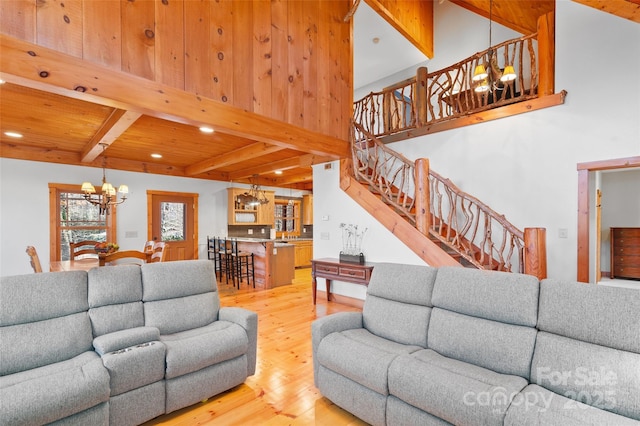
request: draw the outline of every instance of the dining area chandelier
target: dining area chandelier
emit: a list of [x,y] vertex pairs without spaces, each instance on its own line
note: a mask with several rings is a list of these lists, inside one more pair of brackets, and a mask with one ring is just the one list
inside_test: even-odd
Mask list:
[[517,76],[513,64],[506,64],[502,71],[498,65],[496,53],[492,46],[493,0],[489,0],[489,48],[487,52],[488,59],[486,64],[480,63],[475,67],[472,79],[476,84],[474,91],[479,93],[490,92],[497,88],[498,81],[504,83],[516,80]]
[[[116,191],[115,186],[107,181],[106,176],[106,157],[104,153],[108,144],[101,144],[103,151],[103,163],[102,172],[103,170],[101,192],[97,193],[94,185],[87,181],[82,183],[81,189],[85,200],[93,205],[98,206],[100,216],[105,215],[109,215],[111,206],[121,204],[127,199],[128,191],[128,185],[120,185]],[[118,200],[118,194],[120,194],[120,198]]]

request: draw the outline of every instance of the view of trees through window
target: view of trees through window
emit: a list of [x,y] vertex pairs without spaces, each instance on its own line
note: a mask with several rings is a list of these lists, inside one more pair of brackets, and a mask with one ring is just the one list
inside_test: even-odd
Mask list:
[[181,241],[185,239],[185,224],[186,220],[185,215],[185,203],[165,202],[161,202],[161,241]]
[[106,241],[107,235],[107,223],[106,216],[99,216],[99,209],[95,206],[87,202],[80,193],[60,192],[59,203],[59,210],[60,214],[58,226],[60,234],[60,240],[61,260],[70,260],[69,246],[69,242],[73,241],[75,242],[85,240]]

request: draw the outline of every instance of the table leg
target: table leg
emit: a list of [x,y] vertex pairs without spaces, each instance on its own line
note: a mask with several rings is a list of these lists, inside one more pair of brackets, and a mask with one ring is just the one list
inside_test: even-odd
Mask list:
[[331,281],[330,279],[326,279],[326,289],[327,301],[330,301],[330,287]]
[[315,306],[316,302],[316,297],[317,283],[316,278],[317,277],[313,276],[312,283],[312,297],[313,303]]

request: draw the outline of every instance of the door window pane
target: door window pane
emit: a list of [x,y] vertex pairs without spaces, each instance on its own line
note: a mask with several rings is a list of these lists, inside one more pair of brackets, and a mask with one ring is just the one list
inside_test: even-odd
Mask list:
[[185,216],[185,204],[183,203],[161,202],[161,241],[181,241],[185,239],[185,227],[186,223]]

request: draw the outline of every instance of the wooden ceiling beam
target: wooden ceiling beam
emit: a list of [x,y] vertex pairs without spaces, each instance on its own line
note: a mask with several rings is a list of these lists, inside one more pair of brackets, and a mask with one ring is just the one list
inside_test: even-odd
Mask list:
[[114,109],[108,118],[102,124],[100,128],[81,153],[81,162],[86,163],[93,161],[104,152],[103,147],[108,147],[124,133],[142,114],[137,112]]
[[237,180],[256,175],[261,175],[275,172],[277,170],[288,170],[293,168],[310,166],[312,165],[332,161],[331,157],[323,156],[319,156],[311,154],[306,154],[296,157],[294,157],[254,167],[236,171],[229,173],[229,178],[232,180]]
[[192,176],[211,170],[242,162],[246,160],[280,151],[286,148],[259,142],[229,152],[186,167],[186,172],[187,176]]
[[[91,167],[103,168],[103,161],[95,160],[89,163],[83,163],[80,158],[77,152],[34,147],[10,143],[0,142],[0,150],[2,153],[2,157],[31,161],[35,161]],[[182,177],[188,177],[183,167],[178,167],[171,165],[152,162],[140,162],[132,160],[113,158],[109,157],[106,161],[106,168],[110,169]],[[229,181],[228,173],[220,172],[208,172],[194,177],[205,179],[224,181]]]
[[205,125],[213,127],[216,131],[303,152],[329,156],[336,159],[349,156],[348,141],[312,131],[238,108],[169,86],[125,73],[102,67],[96,64],[2,34],[0,34],[0,66],[2,78],[9,82],[86,101],[121,109],[135,111],[147,115],[198,127]]

